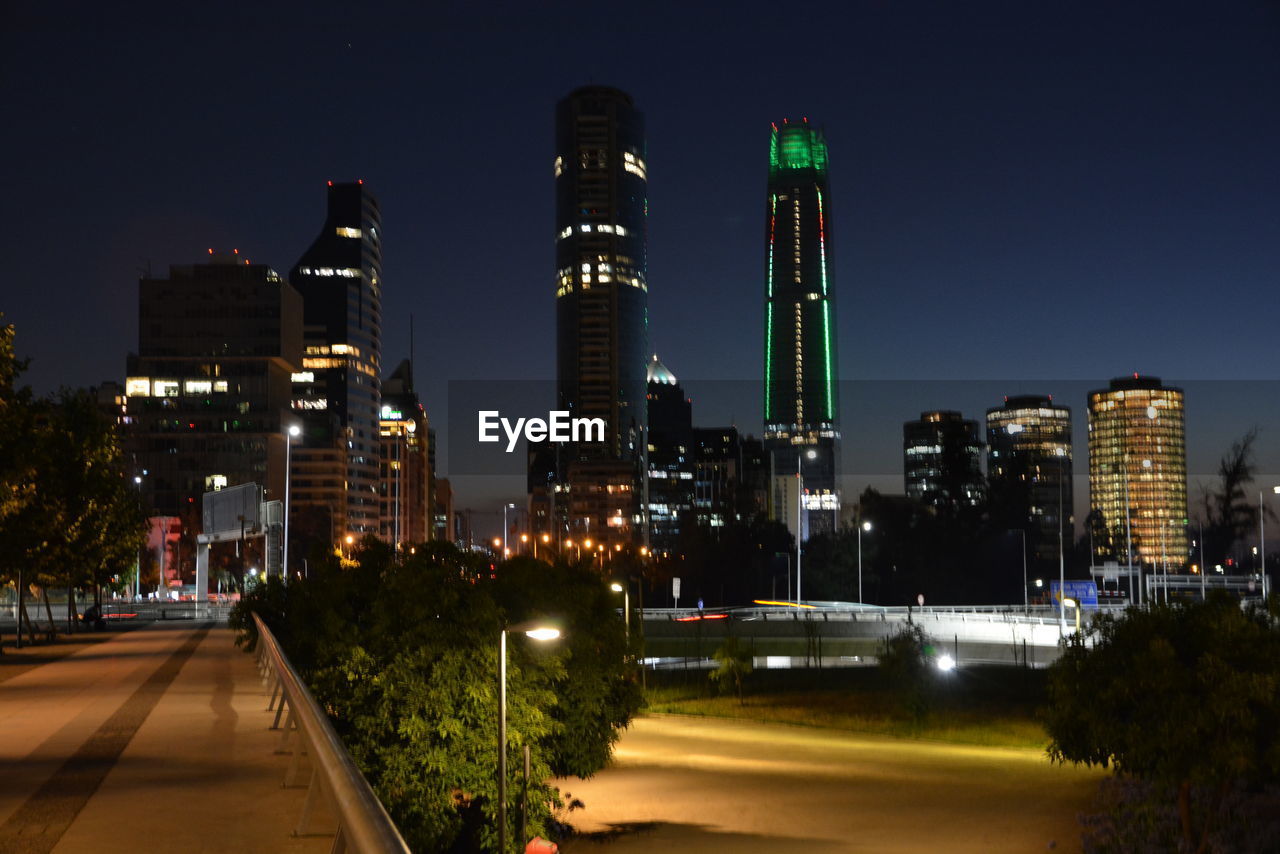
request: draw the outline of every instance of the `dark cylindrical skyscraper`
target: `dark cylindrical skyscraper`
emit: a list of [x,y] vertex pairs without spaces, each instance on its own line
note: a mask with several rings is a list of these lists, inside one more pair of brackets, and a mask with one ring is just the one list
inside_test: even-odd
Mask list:
[[647,305],[646,258],[647,180],[643,118],[626,93],[606,87],[586,87],[573,91],[557,105],[555,174],[556,196],[557,408],[569,410],[573,418],[600,418],[606,425],[603,442],[583,442],[570,449],[554,449],[554,460],[535,461],[532,468],[552,470],[550,478],[541,473],[530,476],[537,493],[543,482],[561,484],[566,494],[558,510],[553,509],[550,492],[545,510],[536,494],[530,508],[534,519],[544,518],[558,542],[562,536],[587,536],[599,544],[643,541],[647,531],[642,500],[647,442]]
[[556,217],[557,375],[559,403],[576,417],[602,417],[607,425],[603,457],[632,460],[640,452],[640,432],[646,424],[647,324],[646,247],[647,183],[643,118],[627,94],[611,88],[587,87],[576,90],[558,104],[556,131]]

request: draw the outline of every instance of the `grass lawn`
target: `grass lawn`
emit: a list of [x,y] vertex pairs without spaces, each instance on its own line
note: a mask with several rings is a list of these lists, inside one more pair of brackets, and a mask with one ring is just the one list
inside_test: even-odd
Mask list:
[[1048,738],[1036,715],[1044,699],[1045,671],[1006,667],[974,667],[937,675],[930,691],[925,715],[918,717],[909,712],[900,693],[885,684],[882,674],[875,667],[829,670],[777,670],[756,672],[746,678],[743,702],[733,695],[717,694],[705,672],[649,673],[648,712],[720,717],[824,727],[899,737],[1001,747],[1044,748]]

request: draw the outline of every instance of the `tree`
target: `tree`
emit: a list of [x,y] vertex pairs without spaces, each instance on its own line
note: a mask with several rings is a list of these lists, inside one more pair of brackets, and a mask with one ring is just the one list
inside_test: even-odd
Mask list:
[[353,757],[415,850],[491,850],[495,839],[498,639],[501,628],[534,618],[557,617],[565,636],[546,647],[513,634],[508,641],[508,815],[518,814],[520,750],[528,744],[532,763],[527,830],[545,835],[559,794],[543,782],[553,775],[586,777],[603,767],[619,734],[642,701],[613,596],[589,566],[513,559],[490,570],[488,562],[445,543],[425,544],[400,563],[385,545],[366,538],[350,563],[324,562],[311,568],[310,578],[283,586],[275,579],[252,590],[233,614],[232,623],[252,642],[250,611],[263,617],[309,683]]
[[1245,491],[1246,485],[1252,482],[1254,477],[1253,448],[1258,434],[1255,428],[1233,443],[1230,449],[1220,460],[1217,488],[1205,492],[1203,506],[1205,518],[1205,537],[1208,550],[1206,563],[1225,563],[1235,545],[1257,529],[1259,507]]
[[[1121,616],[1099,615],[1085,635],[1071,635],[1061,658],[1051,667],[1046,724],[1051,740],[1048,753],[1056,761],[1114,768],[1116,772],[1163,786],[1175,793],[1181,841],[1186,850],[1205,850],[1224,798],[1234,789],[1280,780],[1280,630],[1273,614],[1242,610],[1237,601],[1223,597],[1200,602],[1131,609]],[[1201,815],[1193,815],[1193,789],[1207,789],[1212,794]]]
[[723,689],[727,685],[732,685],[736,691],[740,704],[744,704],[743,695],[743,681],[753,670],[753,662],[750,650],[742,646],[738,638],[730,635],[713,654],[712,658],[717,662],[717,667],[709,674],[709,678]]

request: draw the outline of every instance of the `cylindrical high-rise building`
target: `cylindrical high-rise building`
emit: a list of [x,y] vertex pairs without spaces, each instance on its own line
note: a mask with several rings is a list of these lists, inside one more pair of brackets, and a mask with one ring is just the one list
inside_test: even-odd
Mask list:
[[764,399],[764,437],[773,465],[773,518],[795,525],[796,510],[783,507],[791,493],[780,479],[793,476],[802,482],[804,514],[797,537],[834,528],[838,523],[840,501],[837,480],[839,457],[836,334],[831,267],[831,205],[827,180],[828,152],[823,134],[804,119],[799,122],[784,121],[772,129],[766,217],[766,272]]
[[1023,516],[1022,530],[1027,534],[1028,549],[1039,571],[1058,567],[1062,554],[1068,553],[1074,542],[1071,410],[1055,403],[1051,396],[1026,395],[1006,398],[1002,407],[988,409],[986,415],[989,481],[995,497],[1014,506]]
[[574,91],[558,104],[556,128],[556,221],[557,373],[559,402],[576,417],[603,417],[607,423],[604,454],[615,459],[632,459],[637,455],[647,417],[647,314],[646,251],[647,181],[643,118],[628,95],[612,88],[586,87]]
[[1158,378],[1136,375],[1112,380],[1108,389],[1093,391],[1088,394],[1089,412],[1090,507],[1093,518],[1093,550],[1095,557],[1127,565],[1130,543],[1134,565],[1143,565],[1148,572],[1167,567],[1175,573],[1184,570],[1188,557],[1186,448],[1182,389],[1164,387]]
[[[628,95],[610,87],[581,87],[557,104],[555,173],[556,197],[557,408],[569,410],[573,418],[602,418],[606,425],[603,442],[583,442],[571,448],[548,450],[531,464],[531,518],[544,521],[558,543],[563,535],[587,537],[602,545],[641,542],[647,537],[642,496],[646,466],[648,336],[647,331],[647,170],[643,118]],[[548,492],[545,509],[539,495],[545,482]],[[555,491],[562,495],[559,508],[551,507]]]

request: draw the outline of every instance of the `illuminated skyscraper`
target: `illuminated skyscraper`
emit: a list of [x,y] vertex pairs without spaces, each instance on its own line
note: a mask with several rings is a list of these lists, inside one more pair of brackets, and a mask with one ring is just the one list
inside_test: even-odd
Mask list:
[[828,153],[824,136],[805,120],[773,126],[770,149],[767,218],[764,427],[765,445],[771,456],[774,481],[771,517],[795,524],[794,493],[783,478],[802,476],[806,514],[799,536],[834,528],[840,515],[838,486],[839,454],[836,335],[831,268],[831,208],[827,177]]
[[983,499],[984,485],[981,469],[982,441],[978,421],[964,419],[961,413],[953,411],[923,412],[919,420],[903,423],[905,492],[909,497],[934,507],[954,510],[967,506],[975,506]]
[[[575,417],[602,418],[606,424],[604,442],[569,447],[553,467],[552,480],[568,488],[558,516],[568,510],[567,534],[592,536],[598,542],[628,541],[643,531],[640,494],[645,468],[647,411],[646,382],[648,356],[646,258],[647,174],[643,119],[628,94],[606,87],[583,87],[572,92],[557,105],[555,162],[556,226],[557,392],[560,406]],[[530,479],[547,483],[544,474]]]
[[290,273],[289,280],[304,298],[304,354],[302,371],[294,376],[294,407],[302,417],[303,435],[293,453],[292,516],[315,511],[327,516],[335,539],[350,534],[357,538],[379,532],[379,435],[382,265],[379,203],[362,182],[338,184],[329,183],[327,217],[318,237]]
[[1159,378],[1135,375],[1112,380],[1108,389],[1089,392],[1090,509],[1094,518],[1093,547],[1094,558],[1128,564],[1127,544],[1131,542],[1134,565],[1141,564],[1147,572],[1166,566],[1175,573],[1186,567],[1188,553],[1187,520],[1187,488],[1183,390],[1163,386]]
[[988,472],[994,499],[1003,502],[1022,517],[1022,525],[1031,559],[1043,569],[1056,568],[1059,563],[1059,546],[1068,551],[1074,542],[1071,412],[1069,408],[1055,404],[1050,396],[1017,396],[1005,399],[1004,406],[987,410]]
[[286,449],[284,428],[289,421],[290,375],[297,370],[302,354],[301,300],[296,290],[267,265],[250,263],[238,254],[215,255],[211,249],[207,263],[170,266],[168,278],[143,278],[139,284],[139,349],[128,357],[127,399],[127,446],[137,475],[149,509],[162,516],[188,516],[198,525],[202,493],[254,482],[268,488],[268,499],[279,500],[284,494]]

